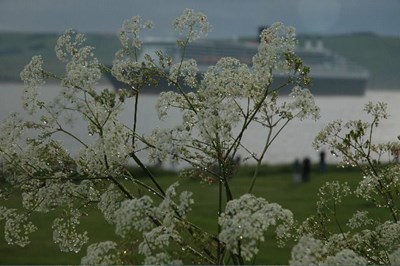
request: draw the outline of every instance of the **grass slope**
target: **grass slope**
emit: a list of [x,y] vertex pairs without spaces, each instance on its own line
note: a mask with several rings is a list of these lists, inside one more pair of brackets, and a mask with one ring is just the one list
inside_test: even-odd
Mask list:
[[[296,220],[300,222],[315,212],[315,204],[318,188],[327,181],[339,180],[348,182],[350,186],[355,186],[362,176],[356,169],[344,169],[330,166],[326,173],[319,173],[314,169],[311,176],[311,182],[299,185],[293,184],[291,166],[282,165],[280,166],[263,166],[260,171],[260,176],[257,181],[253,193],[257,196],[266,198],[270,202],[276,202],[293,212]],[[57,250],[57,246],[52,241],[51,216],[35,216],[35,223],[41,229],[33,235],[31,244],[24,248],[9,246],[5,243],[4,238],[0,240],[0,264],[78,264],[81,258],[86,252],[86,246],[79,254],[63,253]],[[188,190],[193,192],[195,203],[189,215],[190,221],[210,232],[217,233],[216,221],[217,217],[218,188],[217,184],[205,184],[196,179],[180,178],[175,175],[162,175],[158,180],[164,188],[178,180],[180,184],[179,190]],[[285,248],[277,248],[272,230],[266,235],[266,242],[260,246],[260,251],[255,264],[287,264],[290,257],[290,252],[293,242],[288,244]],[[91,242],[102,241],[114,238],[113,227],[106,223],[99,213],[93,209],[89,215],[83,219],[83,227],[88,230]],[[252,177],[252,168],[244,167],[238,170],[236,177],[231,180],[231,186],[235,198],[247,192]],[[349,197],[340,206],[339,218],[344,223],[356,209],[364,208],[372,210],[371,206],[354,197]],[[374,210],[374,214],[385,219],[391,219],[382,209]],[[6,205],[20,206],[17,198],[12,198]],[[0,222],[0,236],[4,234],[1,227],[5,224]]]

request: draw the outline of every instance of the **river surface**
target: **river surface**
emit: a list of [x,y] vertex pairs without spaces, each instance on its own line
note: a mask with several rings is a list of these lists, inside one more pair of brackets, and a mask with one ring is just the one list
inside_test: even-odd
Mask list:
[[[319,161],[319,154],[311,145],[316,134],[330,122],[337,119],[341,119],[345,121],[352,119],[367,119],[368,117],[362,110],[364,105],[370,101],[376,102],[382,101],[387,103],[390,117],[381,123],[375,134],[375,142],[395,141],[400,133],[400,92],[387,91],[367,90],[366,94],[362,96],[318,96],[314,99],[321,110],[321,118],[316,122],[311,120],[297,121],[292,121],[271,146],[264,161],[271,164],[286,163],[290,163],[297,159],[301,160],[306,157],[310,158],[313,163]],[[157,99],[157,95],[141,95],[139,106],[139,110],[138,131],[142,134],[149,134],[154,127],[167,127],[179,123],[179,115],[173,116],[168,120],[161,122],[159,121],[155,110],[155,106]],[[23,85],[18,83],[0,83],[0,120],[3,120],[10,112],[17,112],[24,113],[21,104],[21,96]],[[259,152],[266,137],[266,132],[257,127],[251,127],[244,140],[245,145],[252,151]],[[39,96],[43,99],[48,99],[58,94],[59,88],[57,85],[46,85]],[[86,140],[90,141],[90,137],[87,132],[87,128],[78,122],[74,128],[75,132],[81,136]],[[72,153],[76,152],[79,148],[78,144],[71,139],[65,138],[61,139]],[[132,123],[132,110],[126,109],[122,115],[122,120],[130,126]],[[338,162],[336,158],[327,153],[327,163]]]

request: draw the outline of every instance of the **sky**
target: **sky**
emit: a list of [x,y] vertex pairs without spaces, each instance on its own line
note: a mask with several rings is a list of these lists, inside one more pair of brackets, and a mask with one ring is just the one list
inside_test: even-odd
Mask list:
[[68,28],[73,28],[81,32],[114,33],[119,29],[124,20],[136,15],[141,15],[144,19],[154,21],[156,28],[147,35],[159,37],[173,37],[174,33],[171,26],[173,19],[181,14],[186,7],[205,13],[213,27],[210,38],[229,38],[253,36],[257,35],[259,26],[271,24],[278,21],[295,27],[298,33],[323,34],[339,33],[370,32],[386,35],[392,35],[400,37],[400,0],[0,0],[0,31],[45,32],[54,32],[59,33]]

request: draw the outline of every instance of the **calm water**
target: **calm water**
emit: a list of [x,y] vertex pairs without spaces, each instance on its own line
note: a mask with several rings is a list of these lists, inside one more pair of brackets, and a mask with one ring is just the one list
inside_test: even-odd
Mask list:
[[[270,148],[265,159],[267,163],[291,163],[297,158],[301,159],[306,156],[310,157],[312,161],[318,161],[318,152],[313,149],[311,144],[315,135],[328,123],[333,120],[338,119],[346,120],[351,119],[368,118],[362,111],[364,104],[370,101],[376,102],[381,101],[388,103],[388,107],[390,115],[389,119],[381,123],[380,128],[376,131],[375,140],[381,142],[395,140],[400,133],[400,108],[398,108],[400,101],[400,92],[380,91],[367,91],[366,95],[358,97],[329,96],[321,97],[316,97],[316,101],[321,110],[321,118],[316,122],[310,120],[300,121],[294,121],[286,127]],[[163,122],[159,121],[154,107],[157,99],[156,95],[142,95],[139,105],[140,111],[138,125],[140,133],[145,134],[150,132],[154,127],[164,127],[175,124],[180,120],[175,117]],[[10,112],[23,112],[21,105],[21,100],[22,84],[0,84],[0,119],[3,120]],[[244,141],[245,145],[252,150],[259,151],[266,136],[266,132],[257,127],[251,127]],[[41,93],[41,97],[45,99],[56,95],[58,90],[57,85],[47,85]],[[86,128],[78,123],[73,130],[78,134],[82,136],[85,140],[90,141],[90,137],[87,133]],[[72,140],[67,138],[63,139],[64,144],[74,153],[80,147]],[[121,117],[129,126],[132,122],[131,115],[132,110],[125,110]],[[332,156],[328,155],[327,162],[334,162],[337,160]]]

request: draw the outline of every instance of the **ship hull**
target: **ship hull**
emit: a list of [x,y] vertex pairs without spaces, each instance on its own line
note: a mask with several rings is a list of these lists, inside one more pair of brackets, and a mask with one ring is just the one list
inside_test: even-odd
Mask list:
[[[360,96],[364,95],[365,93],[367,83],[367,79],[363,78],[357,78],[355,77],[351,78],[329,77],[317,77],[312,79],[311,87],[309,88],[313,95],[320,96],[333,96],[337,95]],[[157,86],[145,86],[141,88],[140,93],[149,94],[158,94],[164,91],[179,91],[172,85],[169,86],[167,81],[164,79],[160,79]],[[120,82],[110,75],[106,76],[116,90],[128,87],[127,85]],[[281,77],[275,77],[273,84],[271,88],[276,88],[287,82],[287,78]],[[294,85],[287,85],[279,90],[279,94],[286,95],[290,93]],[[192,88],[187,86],[181,86],[182,90],[186,93],[196,91]]]
[[[316,78],[312,78],[312,82],[310,88],[309,88],[313,95],[326,96],[344,95],[353,96],[361,96],[365,94],[366,87],[367,83],[367,79],[363,78],[331,78],[333,77],[325,78],[320,77]],[[281,94],[289,94],[294,86],[287,86],[282,88],[279,92]],[[276,78],[273,84],[285,84],[286,79],[282,78]]]

